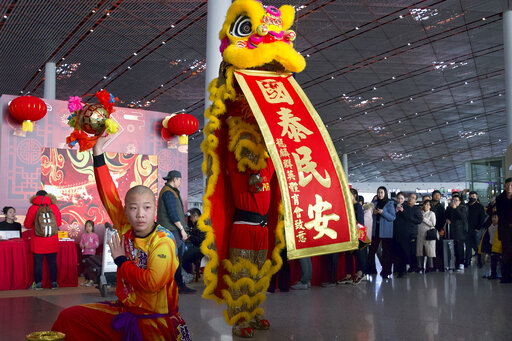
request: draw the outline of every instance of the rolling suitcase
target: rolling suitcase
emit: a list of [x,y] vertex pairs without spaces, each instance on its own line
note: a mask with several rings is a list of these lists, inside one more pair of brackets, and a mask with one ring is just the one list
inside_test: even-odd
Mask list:
[[445,270],[450,270],[454,271],[455,269],[455,261],[454,244],[454,240],[450,238],[450,226],[451,225],[447,224],[444,226],[445,234],[445,239],[443,239],[443,261]]

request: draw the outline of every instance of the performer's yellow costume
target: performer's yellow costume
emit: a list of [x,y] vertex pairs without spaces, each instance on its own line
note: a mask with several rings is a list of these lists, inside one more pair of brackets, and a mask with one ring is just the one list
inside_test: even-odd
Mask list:
[[208,234],[201,248],[209,260],[205,269],[205,289],[203,297],[215,299],[219,303],[227,302],[227,309],[224,314],[227,322],[233,326],[233,334],[251,338],[255,329],[268,329],[270,323],[262,317],[263,311],[260,305],[265,299],[264,291],[268,288],[270,277],[283,265],[279,253],[284,246],[281,197],[272,162],[269,157],[262,135],[246,100],[234,79],[234,69],[252,68],[282,72],[301,72],[305,66],[304,58],[293,49],[292,42],[296,34],[289,29],[293,23],[295,10],[287,4],[281,7],[265,6],[255,0],[236,0],[229,9],[220,35],[223,60],[218,77],[209,86],[211,105],[205,114],[209,121],[205,128],[205,140],[201,146],[205,156],[203,171],[208,176],[204,199],[204,212],[197,225]]

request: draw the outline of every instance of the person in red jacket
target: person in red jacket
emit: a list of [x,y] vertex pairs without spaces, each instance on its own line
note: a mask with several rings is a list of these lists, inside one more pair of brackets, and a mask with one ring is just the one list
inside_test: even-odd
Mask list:
[[57,263],[56,259],[58,248],[58,234],[50,237],[42,237],[36,236],[34,230],[36,215],[38,210],[41,205],[48,205],[55,215],[57,226],[61,226],[62,222],[61,218],[61,214],[56,204],[57,200],[55,196],[43,190],[39,190],[29,201],[33,204],[28,210],[24,223],[24,226],[31,231],[31,247],[34,257],[34,282],[32,285],[32,289],[38,290],[42,289],[42,273],[43,261],[45,256],[49,267],[51,283],[51,289],[58,289],[57,278]]

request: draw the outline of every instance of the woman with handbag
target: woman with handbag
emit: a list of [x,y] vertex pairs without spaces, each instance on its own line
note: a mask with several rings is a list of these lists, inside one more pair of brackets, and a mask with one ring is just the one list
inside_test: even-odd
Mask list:
[[418,226],[417,247],[417,253],[418,265],[421,272],[424,268],[424,250],[427,257],[427,267],[425,273],[435,271],[433,264],[433,260],[436,256],[436,247],[435,242],[437,239],[437,230],[435,229],[436,221],[435,213],[431,211],[431,200],[427,200],[423,202],[422,212],[423,214],[423,222]]

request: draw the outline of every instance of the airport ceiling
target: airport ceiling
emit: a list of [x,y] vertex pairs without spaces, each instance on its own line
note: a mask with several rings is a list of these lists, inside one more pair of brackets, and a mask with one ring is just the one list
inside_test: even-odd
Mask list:
[[[296,49],[306,57],[307,66],[297,79],[327,126],[339,155],[348,154],[349,182],[440,182],[465,181],[465,161],[503,155],[506,148],[506,128],[502,0],[360,0],[316,0],[294,1],[267,0],[265,4],[277,6],[291,2],[296,8]],[[122,101],[121,105],[172,113],[183,109],[198,118],[202,127],[204,105],[207,1],[188,0],[0,0],[0,93],[9,94],[29,93],[42,98],[45,62],[58,62],[57,99],[67,100],[70,95],[85,94],[104,88],[116,94]],[[201,169],[202,155],[199,147],[202,135],[199,131],[189,141],[189,200],[201,200],[203,186]]]

